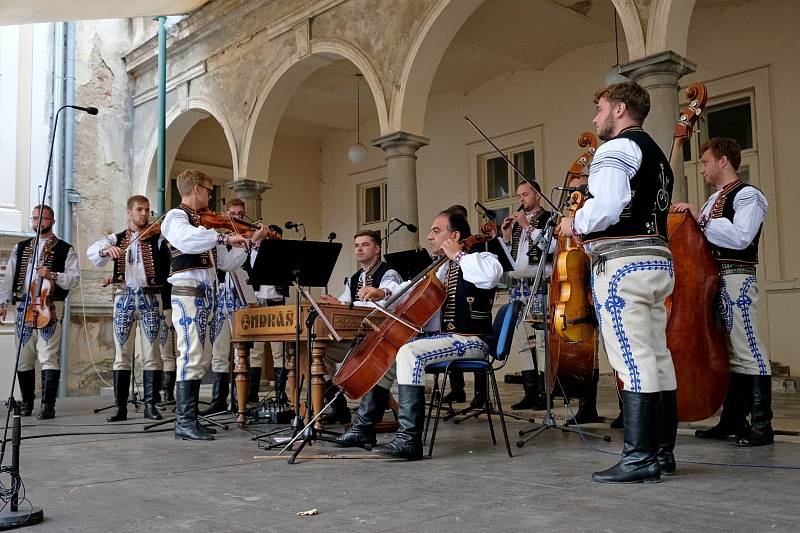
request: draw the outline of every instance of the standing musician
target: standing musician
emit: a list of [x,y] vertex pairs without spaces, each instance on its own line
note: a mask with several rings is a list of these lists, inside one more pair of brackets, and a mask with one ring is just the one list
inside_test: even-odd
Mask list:
[[[228,397],[230,386],[231,361],[230,357],[231,343],[231,322],[234,311],[245,307],[246,303],[241,299],[234,278],[238,269],[242,268],[250,272],[250,257],[246,256],[241,265],[235,269],[227,272],[221,269],[217,268],[218,284],[215,316],[210,333],[212,349],[211,369],[213,373],[212,400],[209,406],[200,414],[209,415],[228,410]],[[254,390],[254,394],[248,394],[257,400],[263,362],[261,351],[252,350],[250,360],[250,390]],[[244,220],[246,216],[245,205],[243,199],[235,198],[228,202],[226,211],[227,215],[239,220]]]
[[169,269],[170,259],[166,243],[159,233],[142,237],[149,224],[150,206],[147,197],[135,194],[127,200],[128,227],[117,233],[108,235],[91,244],[87,251],[87,257],[96,267],[103,267],[113,260],[112,280],[114,291],[112,322],[114,327],[115,356],[113,366],[113,382],[116,413],[107,418],[108,423],[127,420],[127,404],[131,378],[131,361],[134,355],[135,336],[130,333],[138,331],[143,361],[144,417],[158,420],[162,418],[157,408],[163,366],[159,347],[163,316],[161,300]]
[[[346,287],[338,299],[326,293],[319,298],[322,303],[350,304],[356,306],[371,306],[373,300],[379,305],[384,306],[388,297],[399,288],[403,281],[399,273],[381,259],[381,234],[373,230],[363,230],[354,235],[353,251],[360,268],[349,279]],[[393,380],[384,380],[363,397],[353,426],[356,432],[361,431],[356,428],[371,425],[367,418],[369,413],[380,411],[381,418],[389,401],[389,389]],[[335,393],[331,380],[336,371],[336,363],[340,363],[345,356],[350,342],[329,344],[324,361],[326,368],[326,402],[330,401]],[[344,395],[340,395],[333,407],[333,412],[323,420],[326,424],[350,422],[351,416]]]
[[[373,450],[379,454],[411,460],[422,459],[422,436],[425,413],[425,368],[430,363],[454,360],[466,357],[487,357],[489,350],[487,340],[492,334],[492,308],[496,287],[503,273],[502,265],[494,254],[486,252],[464,252],[459,241],[468,237],[472,233],[465,217],[443,210],[434,220],[428,235],[429,249],[434,255],[444,254],[449,259],[436,272],[437,278],[445,285],[447,296],[440,312],[425,325],[425,331],[441,333],[416,338],[403,345],[396,355],[396,370],[399,387],[399,429],[394,440]],[[376,297],[382,291],[371,288],[366,297]]]
[[623,383],[624,439],[622,457],[617,465],[592,476],[598,482],[660,481],[662,471],[668,474],[675,472],[674,448],[677,426],[676,376],[666,340],[667,316],[665,302],[674,285],[672,257],[667,246],[667,219],[673,183],[669,162],[659,147],[641,126],[650,109],[648,92],[633,81],[612,85],[594,94],[597,112],[593,120],[599,138],[608,141],[598,149],[590,169],[589,186],[592,195],[573,218],[563,217],[560,227],[561,234],[582,239],[592,256],[592,287],[594,303],[603,341],[611,365]]
[[[33,209],[31,221],[33,230],[40,233],[38,248],[34,253],[33,246],[34,238],[23,240],[12,249],[6,267],[6,272],[0,290],[0,320],[5,320],[9,302],[16,305],[15,330],[17,343],[22,345],[17,372],[22,399],[21,415],[31,416],[35,397],[35,363],[37,356],[41,367],[41,409],[37,419],[51,419],[55,417],[54,409],[60,377],[59,353],[61,344],[61,316],[65,300],[70,290],[78,284],[79,278],[78,258],[70,244],[57,238],[52,231],[54,223],[54,211],[49,205],[41,204]],[[31,269],[35,269],[32,276],[35,282],[37,276],[53,284],[51,312],[53,320],[46,327],[38,329],[26,324],[23,312],[25,298],[29,298]],[[39,265],[30,264],[34,257]]]
[[[541,189],[538,183],[531,184],[524,182],[517,187],[517,194],[520,206],[514,214],[504,219],[501,228],[503,237],[502,244],[513,260],[514,271],[509,272],[509,300],[527,300],[531,294],[531,285],[536,275],[545,243],[544,237],[546,225],[551,213],[541,207]],[[527,354],[521,354],[522,381],[524,390],[524,397],[520,402],[511,406],[513,410],[531,409],[542,410],[547,408],[545,390],[544,373],[536,370],[545,366],[545,330],[534,329],[535,349],[529,358]],[[552,239],[539,289],[535,295],[532,310],[534,316],[541,316],[547,309],[545,298],[553,265],[553,256],[558,240]]]
[[[717,188],[700,211],[689,203],[676,204],[675,209],[680,212],[689,212],[697,221],[712,246],[713,255],[719,264],[721,273],[720,300],[719,305],[727,333],[728,348],[731,371],[730,380],[719,423],[708,430],[697,430],[696,435],[701,438],[724,439],[733,435],[737,443],[744,446],[759,446],[773,443],[771,399],[771,370],[769,358],[758,332],[757,308],[758,294],[756,271],[759,238],[768,207],[766,198],[756,187],[744,183],[737,174],[741,160],[741,150],[735,139],[711,138],[701,148],[701,173],[708,184]],[[747,422],[747,413],[751,411],[751,422]]]
[[190,440],[213,440],[212,430],[199,425],[197,405],[201,380],[210,362],[210,355],[206,349],[207,334],[213,325],[216,303],[216,267],[229,271],[240,266],[246,258],[249,239],[237,234],[223,234],[200,226],[201,212],[208,209],[213,187],[211,179],[205,173],[192,169],[186,169],[176,179],[182,203],[167,213],[161,226],[162,234],[169,244],[171,267],[168,281],[172,286],[172,321],[177,335],[177,368],[175,437]]

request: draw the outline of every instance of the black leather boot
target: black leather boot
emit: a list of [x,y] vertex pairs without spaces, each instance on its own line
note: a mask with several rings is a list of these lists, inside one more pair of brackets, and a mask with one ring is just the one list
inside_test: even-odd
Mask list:
[[106,418],[106,422],[115,422],[127,420],[127,406],[131,377],[131,370],[114,370],[112,374],[112,378],[114,393],[116,410],[115,414]]
[[176,371],[162,371],[162,388],[164,395],[162,400],[166,403],[174,402],[175,400],[174,392],[176,381]]
[[156,399],[156,395],[161,385],[161,370],[145,370],[143,373],[144,399],[144,417],[150,419],[161,420],[162,416],[156,407],[158,402]]
[[376,385],[366,394],[362,398],[350,429],[342,435],[336,438],[336,444],[340,446],[350,446],[363,447],[376,445],[376,435],[374,425],[382,420],[388,405],[390,391],[380,386]]
[[[323,424],[329,425],[336,424],[345,424],[351,422],[351,413],[344,394],[340,394],[329,408],[329,412],[325,413],[322,418]],[[325,385],[325,403],[328,404],[336,395],[339,389],[333,385],[331,381],[327,381]]]
[[40,420],[51,419],[55,417],[54,405],[55,406],[60,377],[60,370],[47,369],[41,371],[42,385],[42,391],[41,410],[37,417]]
[[[201,384],[201,380],[192,381],[193,394],[195,401],[195,408],[199,413],[199,396]],[[201,432],[209,435],[213,435],[217,433],[217,431],[211,427],[205,425],[200,422],[200,418],[199,415],[196,424],[197,429]]]
[[20,387],[21,403],[20,412],[21,416],[31,416],[33,410],[35,398],[35,369],[24,371],[18,371],[17,375]]
[[599,380],[599,370],[594,368],[591,381],[584,397],[579,399],[579,407],[576,415],[566,421],[566,425],[582,424],[595,423],[601,421],[597,411],[597,388]]
[[372,451],[379,454],[409,460],[418,460],[423,458],[422,434],[424,426],[425,412],[425,386],[405,385],[399,385],[399,428],[394,439],[386,445],[374,448]]
[[206,416],[227,411],[228,409],[228,397],[230,385],[229,372],[213,372],[212,399],[208,407],[199,414]]
[[442,399],[442,403],[445,404],[450,405],[454,403],[462,403],[466,402],[465,383],[462,371],[452,371],[449,376],[450,390]]
[[481,373],[476,373],[474,376],[474,395],[470,403],[470,409],[482,409],[486,403],[488,391],[488,375]]
[[732,436],[741,436],[747,434],[750,429],[746,417],[750,410],[750,398],[752,398],[752,376],[731,372],[729,379],[729,387],[724,400],[719,423],[707,430],[696,430],[695,435],[700,438],[722,440]]
[[594,473],[592,477],[594,482],[608,483],[660,482],[661,470],[657,457],[661,432],[660,424],[661,418],[661,393],[635,393],[627,391],[621,391],[624,407],[624,440],[622,458],[616,465],[603,471]]
[[657,457],[663,475],[674,475],[676,471],[676,463],[674,455],[678,424],[677,401],[677,395],[675,390],[661,392],[662,415],[661,422],[661,435]]
[[288,373],[285,368],[281,367],[277,367],[274,369],[275,373],[275,395],[279,403],[286,404],[289,400],[285,390],[288,376]]
[[257,403],[260,401],[258,395],[260,388],[262,369],[261,367],[250,367],[250,378],[248,396],[248,403]]
[[[523,388],[525,393],[523,399],[518,403],[512,405],[510,409],[515,410],[533,409],[531,410],[545,410],[547,407],[546,398],[544,394],[544,374],[533,370],[525,370],[521,372]],[[552,397],[550,404],[552,408]]]
[[767,445],[774,443],[774,433],[771,423],[773,415],[771,407],[771,391],[772,379],[770,375],[760,376],[752,376],[752,407],[751,426],[749,432],[737,437],[737,444],[750,447]]
[[174,435],[176,439],[191,440],[214,440],[214,436],[201,431],[197,426],[197,401],[199,393],[200,380],[192,380],[188,381],[178,381],[176,389],[176,415]]

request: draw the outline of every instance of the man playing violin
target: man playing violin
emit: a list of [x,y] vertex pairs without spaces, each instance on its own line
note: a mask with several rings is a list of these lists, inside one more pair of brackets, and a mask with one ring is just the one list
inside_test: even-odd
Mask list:
[[[214,378],[212,388],[212,400],[209,407],[200,414],[207,415],[228,411],[227,399],[230,387],[230,379],[231,321],[235,310],[243,308],[247,305],[242,299],[236,286],[234,278],[241,269],[251,272],[250,259],[248,255],[239,267],[227,272],[217,268],[218,283],[216,312],[210,333],[212,348],[211,370]],[[248,401],[258,401],[258,393],[263,363],[263,352],[253,349],[250,358],[250,391]],[[241,198],[234,198],[227,203],[226,214],[236,220],[244,221],[246,216],[245,203]]]
[[[487,357],[489,349],[487,342],[492,333],[492,308],[496,287],[503,273],[502,265],[494,254],[487,252],[464,252],[460,242],[471,234],[467,218],[444,210],[434,219],[428,237],[429,249],[433,255],[444,255],[449,259],[437,269],[436,276],[446,287],[446,298],[440,312],[425,325],[425,330],[435,334],[419,337],[408,342],[399,349],[396,359],[396,370],[399,389],[399,429],[394,439],[386,445],[373,449],[376,453],[411,460],[422,459],[422,436],[425,411],[425,368],[430,363],[454,360],[466,357]],[[364,295],[370,299],[385,296],[381,289],[371,289]]]
[[[353,253],[360,267],[350,278],[339,298],[326,294],[320,297],[321,303],[351,304],[357,306],[370,306],[372,301],[384,307],[388,298],[402,283],[401,275],[381,259],[381,236],[379,232],[371,230],[365,230],[355,234],[353,240]],[[390,398],[389,389],[393,381],[393,372],[389,371],[389,377],[385,378],[362,398],[352,429],[339,439],[340,444],[361,445],[375,443],[375,435],[371,428],[382,419]],[[350,343],[330,343],[324,361],[326,369],[326,402],[331,400],[331,393],[335,393],[331,380],[336,371],[336,363],[342,362]],[[340,395],[331,412],[324,420],[326,424],[350,422],[350,413],[344,395]]]
[[144,417],[157,420],[162,418],[156,406],[159,401],[163,364],[160,354],[159,344],[161,340],[163,321],[162,294],[169,270],[170,258],[166,244],[160,234],[149,228],[150,205],[146,196],[134,195],[127,200],[128,226],[120,232],[108,235],[91,244],[87,251],[87,257],[96,267],[104,267],[111,261],[113,265],[112,279],[114,294],[112,320],[114,328],[115,356],[113,366],[113,383],[116,408],[115,414],[107,418],[108,423],[127,420],[127,404],[131,378],[131,361],[134,355],[135,336],[130,333],[138,331],[143,363],[144,407]]
[[592,476],[596,482],[620,482],[659,481],[662,473],[670,474],[675,472],[674,446],[677,428],[676,377],[666,339],[667,316],[665,302],[674,285],[672,256],[667,246],[667,218],[672,191],[673,177],[669,162],[659,147],[641,126],[650,109],[648,92],[633,81],[610,86],[595,93],[596,115],[593,120],[599,137],[607,142],[598,149],[590,169],[589,186],[592,195],[574,217],[563,217],[560,227],[561,235],[581,238],[592,257],[592,285],[594,304],[604,346],[611,365],[623,383],[624,441],[622,457],[618,464]]
[[[712,252],[720,267],[721,279],[719,306],[726,329],[731,372],[729,385],[719,423],[709,430],[697,430],[696,435],[701,438],[722,439],[734,436],[738,444],[744,446],[758,446],[772,444],[774,437],[772,426],[771,391],[771,369],[768,355],[758,333],[757,307],[758,299],[756,268],[758,261],[758,243],[768,206],[766,198],[757,188],[742,181],[738,174],[742,151],[734,139],[712,138],[701,147],[701,172],[706,182],[717,188],[700,211],[688,202],[674,205],[677,212],[689,212],[696,220],[712,247]],[[751,423],[747,421],[747,412],[751,412]]]
[[[9,303],[16,304],[16,342],[22,344],[17,372],[22,399],[21,414],[29,417],[32,413],[35,396],[35,364],[37,357],[41,367],[41,409],[38,419],[52,419],[55,415],[54,408],[61,374],[59,356],[61,341],[61,316],[65,300],[70,290],[78,284],[79,276],[78,258],[70,244],[57,238],[53,233],[54,211],[50,206],[43,204],[32,209],[32,230],[41,232],[35,254],[33,248],[34,238],[23,240],[11,250],[0,291],[0,320],[5,320]],[[37,280],[37,276],[52,283],[53,319],[45,328],[37,329],[24,323],[24,298],[29,297],[30,279]]]
[[[543,253],[545,228],[551,213],[541,207],[541,189],[538,183],[523,182],[516,188],[520,207],[515,213],[504,220],[501,227],[503,237],[502,244],[513,260],[514,271],[509,272],[509,301],[520,299],[527,300],[531,294],[531,285],[535,277]],[[521,351],[521,368],[524,397],[520,402],[511,406],[513,410],[531,409],[541,410],[546,408],[546,397],[544,393],[544,373],[537,370],[545,366],[545,339],[546,331],[534,328],[534,336],[535,347],[531,357]],[[532,307],[534,317],[543,315],[547,306],[545,297],[552,270],[552,258],[558,241],[554,238],[547,253],[544,273]]]
[[172,321],[177,335],[177,368],[175,437],[192,440],[213,440],[212,430],[199,425],[197,405],[201,380],[210,362],[210,352],[206,350],[208,335],[213,322],[216,309],[216,268],[231,270],[241,266],[247,255],[250,239],[238,234],[224,234],[200,226],[201,211],[208,209],[213,187],[211,179],[205,173],[192,169],[186,169],[176,179],[182,202],[178,207],[168,211],[161,225],[162,234],[168,242],[171,258],[169,281],[172,286]]

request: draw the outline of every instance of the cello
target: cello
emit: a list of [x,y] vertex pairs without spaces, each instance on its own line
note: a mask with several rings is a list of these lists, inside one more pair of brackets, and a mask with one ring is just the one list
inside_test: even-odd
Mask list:
[[[716,319],[716,299],[720,282],[719,268],[711,253],[711,247],[693,217],[686,213],[669,213],[668,218],[669,247],[673,256],[675,286],[672,295],[665,301],[669,315],[667,326],[667,345],[671,353],[677,381],[678,419],[682,421],[698,421],[712,416],[722,404],[727,391],[729,363],[725,334],[721,324]],[[682,175],[682,145],[690,138],[694,125],[704,109],[707,99],[706,88],[700,83],[694,83],[685,90],[690,103],[681,110],[680,117],[676,125],[670,163],[675,175]]]
[[[350,398],[359,398],[374,387],[391,367],[400,348],[421,331],[412,325],[421,327],[434,317],[446,300],[446,288],[436,275],[437,270],[449,258],[443,255],[410,281],[409,285],[396,293],[386,303],[387,308],[407,294],[405,299],[394,312],[395,317],[387,316],[378,328],[368,321],[372,314],[368,315],[362,322],[362,327],[366,326],[372,330],[354,341],[353,346],[333,379],[333,383],[344,391]],[[463,250],[468,250],[478,244],[490,241],[497,233],[497,227],[491,223],[485,223],[479,234],[470,236],[461,241]]]
[[[590,262],[585,252],[573,239],[559,236],[550,288],[549,315],[549,332],[550,366],[548,374],[548,386],[553,392],[557,379],[567,397],[584,397],[587,393],[586,389],[591,382],[595,364],[595,325],[594,310],[590,298]],[[578,138],[578,145],[587,149],[572,163],[567,172],[564,183],[565,189],[573,179],[581,177],[593,158],[598,145],[598,138],[590,132],[583,132]],[[582,205],[585,196],[576,190],[570,194],[570,210],[573,215]],[[563,191],[559,205],[563,205],[567,191]]]

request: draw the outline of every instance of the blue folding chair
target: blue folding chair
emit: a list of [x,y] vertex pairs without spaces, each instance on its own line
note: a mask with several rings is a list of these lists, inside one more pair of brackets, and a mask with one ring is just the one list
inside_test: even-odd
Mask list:
[[[512,349],[513,331],[519,319],[523,306],[523,302],[518,300],[501,306],[493,322],[493,332],[489,345],[489,359],[466,358],[430,364],[425,369],[426,374],[434,376],[433,398],[438,398],[436,415],[432,431],[428,456],[432,455],[436,433],[441,412],[443,397],[439,388],[439,377],[443,374],[442,389],[446,388],[448,375],[452,371],[470,372],[474,374],[483,373],[490,377],[490,387],[493,393],[501,423],[508,455],[512,456],[505,420],[495,375],[495,371],[499,370],[506,364],[508,355]],[[493,444],[497,444],[491,415],[495,411],[490,399],[486,394],[484,406],[488,421]],[[431,420],[434,401],[432,401],[429,408],[423,438],[424,443],[427,439],[428,430]]]

